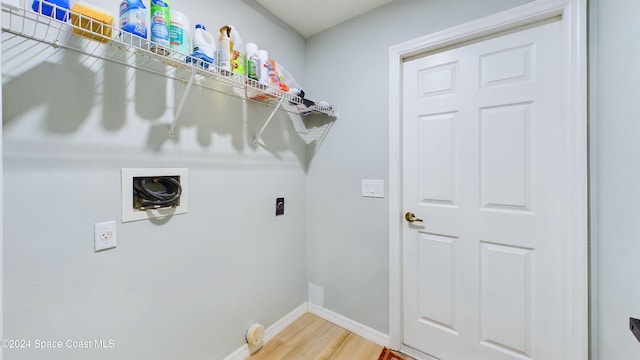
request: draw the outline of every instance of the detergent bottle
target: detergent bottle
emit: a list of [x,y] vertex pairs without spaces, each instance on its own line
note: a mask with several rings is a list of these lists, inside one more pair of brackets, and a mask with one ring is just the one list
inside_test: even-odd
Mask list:
[[209,68],[209,64],[216,64],[216,42],[213,36],[206,31],[206,27],[201,24],[196,24],[193,39],[193,51],[187,61],[197,63],[197,59],[202,60],[205,68]]
[[218,50],[218,65],[223,72],[231,72],[231,57],[232,41],[230,35],[231,30],[229,26],[223,26],[220,30],[220,34]]
[[237,29],[233,26],[229,25],[230,31],[230,35],[232,43],[231,48],[232,49],[231,56],[231,68],[232,72],[240,75],[245,76],[246,74],[246,50],[242,39]]

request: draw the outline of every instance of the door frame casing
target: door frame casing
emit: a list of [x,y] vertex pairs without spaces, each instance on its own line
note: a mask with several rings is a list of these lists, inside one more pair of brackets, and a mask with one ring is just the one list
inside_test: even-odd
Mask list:
[[411,57],[433,53],[445,48],[455,47],[466,42],[558,17],[562,23],[563,39],[563,55],[562,59],[563,75],[564,114],[566,118],[567,176],[565,185],[567,197],[566,217],[569,221],[566,231],[568,238],[562,245],[564,257],[563,281],[565,314],[563,330],[565,359],[585,360],[589,358],[588,231],[588,153],[587,130],[587,47],[586,0],[539,0],[480,19],[393,46],[389,50],[390,77],[389,108],[389,211],[390,297],[389,301],[390,347],[399,350],[413,350],[403,345],[402,229],[404,224],[402,202],[402,75],[403,62]]

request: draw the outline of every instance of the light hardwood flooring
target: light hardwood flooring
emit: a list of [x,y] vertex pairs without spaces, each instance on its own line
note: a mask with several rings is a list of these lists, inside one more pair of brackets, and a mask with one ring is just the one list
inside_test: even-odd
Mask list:
[[251,360],[377,360],[383,347],[367,340],[313,314],[307,313],[293,323],[265,345],[264,347],[249,358]]

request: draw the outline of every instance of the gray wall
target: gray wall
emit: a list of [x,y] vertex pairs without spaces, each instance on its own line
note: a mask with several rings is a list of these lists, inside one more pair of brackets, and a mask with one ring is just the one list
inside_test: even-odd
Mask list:
[[385,333],[389,331],[388,305],[389,277],[388,200],[384,199],[364,198],[360,196],[362,179],[384,179],[387,185],[388,161],[388,52],[390,46],[526,3],[526,0],[456,0],[396,0],[391,4],[368,13],[310,38],[308,42],[307,69],[308,87],[339,107],[341,115],[319,152],[311,161],[308,179],[308,265],[309,281],[324,288],[324,307]]
[[[250,140],[269,115],[270,108],[217,93],[193,88],[179,124],[177,139],[168,139],[168,124],[172,121],[183,86],[154,75],[87,58],[76,53],[4,38],[3,32],[3,74],[4,248],[4,334],[9,338],[53,341],[113,339],[115,349],[4,350],[5,359],[222,359],[244,343],[245,330],[255,321],[267,326],[306,301],[306,145],[297,136],[286,113],[279,113],[263,137],[266,147],[254,146]],[[266,48],[304,83],[306,40],[254,6],[251,2],[216,1],[184,2],[183,12],[213,30],[227,23],[236,24],[245,39]],[[120,169],[127,167],[188,167],[190,180],[190,212],[163,221],[120,223]],[[93,252],[93,223],[116,219],[118,248],[100,253]],[[286,214],[275,218],[275,198],[286,197]],[[115,12],[115,3],[104,0],[96,3]]]
[[640,74],[637,70],[640,59],[640,51],[637,45],[640,34],[640,2],[633,0],[591,0],[590,5],[590,93],[591,167],[592,309],[592,342],[594,359],[608,360],[640,358],[640,345],[629,330],[629,316],[640,317],[640,289],[638,285],[640,242],[640,189],[638,185],[640,181],[640,123],[639,119],[640,107]]

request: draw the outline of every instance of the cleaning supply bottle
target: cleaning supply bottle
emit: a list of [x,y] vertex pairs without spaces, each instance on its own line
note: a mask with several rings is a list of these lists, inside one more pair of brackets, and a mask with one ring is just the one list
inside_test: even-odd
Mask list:
[[123,0],[120,6],[120,27],[124,32],[132,34],[147,40],[147,10],[142,0]]
[[270,85],[269,74],[271,64],[269,62],[269,56],[267,50],[258,50],[257,54],[259,61],[260,65],[259,80],[258,78],[259,83],[266,86]]
[[247,68],[247,77],[258,81],[260,76],[260,60],[258,56],[258,48],[257,44],[253,43],[247,43],[246,46]]
[[268,85],[272,87],[273,88],[279,89],[281,83],[279,74],[277,70],[277,64],[275,60],[271,59],[269,59],[267,63],[268,65],[267,70],[268,68]]
[[42,2],[39,0],[33,0],[32,7],[33,11],[40,13],[47,16],[56,18],[58,20],[65,22],[69,21],[69,14],[70,4],[69,0],[43,0]]
[[230,72],[231,70],[231,54],[232,44],[231,39],[229,35],[231,30],[229,26],[223,26],[220,30],[220,34],[218,52],[218,65],[224,73],[225,71]]
[[231,68],[232,72],[240,75],[245,76],[246,74],[246,50],[242,39],[237,29],[233,26],[229,25],[230,31],[230,35],[232,43],[231,48],[232,48],[231,59]]
[[170,38],[170,47],[175,50],[183,54],[189,54],[191,47],[190,42],[191,38],[190,33],[190,25],[188,17],[184,13],[170,8],[170,24],[169,28]]
[[152,44],[151,50],[161,55],[168,55],[167,47],[169,46],[170,42],[169,30],[170,22],[170,7],[169,0],[151,0],[150,11],[150,18],[151,22],[150,27],[150,40],[154,43],[161,46],[153,46]]
[[199,63],[196,59],[202,60],[204,67],[208,68],[210,64],[216,64],[216,42],[214,37],[206,31],[206,27],[201,24],[196,24],[193,39],[193,51],[190,58],[187,59],[187,62]]

